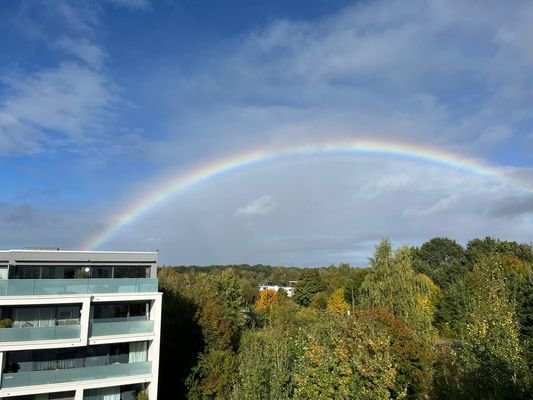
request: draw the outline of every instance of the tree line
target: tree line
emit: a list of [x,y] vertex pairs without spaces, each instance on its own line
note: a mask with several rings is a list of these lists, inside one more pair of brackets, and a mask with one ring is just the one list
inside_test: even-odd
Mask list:
[[[380,241],[369,261],[369,267],[356,268],[343,264],[319,268],[297,268],[256,265],[165,267],[159,270],[160,289],[163,293],[163,309],[159,391],[161,399],[419,399],[436,398],[459,399],[532,399],[533,387],[533,245],[488,238],[472,240],[464,247],[449,238],[434,238],[418,247],[393,248],[389,240]],[[290,281],[298,281],[292,299],[282,291],[258,291],[258,285],[265,283],[285,285]]]

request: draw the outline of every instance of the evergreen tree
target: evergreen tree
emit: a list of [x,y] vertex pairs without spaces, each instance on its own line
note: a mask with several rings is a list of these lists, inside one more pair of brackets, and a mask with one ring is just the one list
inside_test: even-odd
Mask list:
[[325,285],[320,277],[318,269],[307,269],[303,271],[295,289],[295,292],[293,297],[297,304],[304,306],[308,306],[311,302],[315,294],[324,290],[325,290]]

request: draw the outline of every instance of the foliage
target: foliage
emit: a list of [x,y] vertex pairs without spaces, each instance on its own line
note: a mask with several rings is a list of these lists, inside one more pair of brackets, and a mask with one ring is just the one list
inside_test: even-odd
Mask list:
[[85,279],[89,278],[89,273],[83,269],[78,269],[75,271],[74,278],[77,279]]
[[533,246],[530,244],[522,244],[512,241],[503,241],[489,237],[482,239],[474,239],[468,242],[465,255],[470,266],[473,267],[480,259],[491,256],[498,255],[512,255],[521,260],[531,263],[533,262]]
[[465,250],[453,240],[446,238],[434,238],[425,243],[419,248],[412,249],[413,267],[416,272],[425,274],[431,278],[440,288],[445,289],[455,282],[459,278],[463,276],[466,271],[465,265],[466,261]]
[[432,283],[431,279],[422,274],[417,274],[413,269],[409,247],[404,247],[393,253],[390,241],[384,239],[376,248],[374,257],[370,259],[371,269],[361,287],[361,303],[362,307],[383,308],[404,322],[420,335],[430,337],[433,333],[432,323],[434,315],[434,308],[438,298],[439,289]]
[[[432,376],[432,365],[434,361],[434,344],[416,334],[412,330],[409,326],[383,309],[364,309],[356,311],[355,318],[365,323],[372,328],[371,332],[377,331],[381,332],[385,332],[389,335],[391,342],[391,354],[397,370],[397,385],[405,390],[409,398],[423,398],[430,391]],[[371,339],[374,336],[370,334]]]
[[241,295],[237,279],[232,269],[226,269],[219,275],[200,274],[195,282],[194,291],[188,291],[199,306],[196,317],[202,331],[205,348],[199,356],[198,363],[192,370],[186,382],[189,389],[188,398],[193,399],[197,398],[226,399],[230,397],[236,366],[236,356],[235,351],[238,347],[241,331],[244,326],[244,318],[241,311],[244,306],[244,301]]
[[479,259],[473,270],[466,278],[466,285],[471,289],[467,304],[466,329],[462,337],[462,350],[459,356],[459,360],[462,377],[461,385],[466,395],[484,398],[520,398],[524,396],[522,382],[525,378],[525,365],[519,339],[519,328],[517,322],[515,307],[511,300],[510,293],[504,278],[504,269],[496,256]]
[[335,290],[329,298],[327,302],[327,310],[333,313],[340,315],[346,315],[350,308],[350,306],[345,300],[345,291],[342,287]]
[[[242,310],[244,303],[237,278],[231,269],[227,269],[218,274],[179,274],[171,268],[164,268],[159,273],[160,287],[164,292],[162,327],[161,374],[160,385],[160,398],[172,398],[166,382],[171,386],[176,373],[181,388],[180,395],[185,397],[185,385],[190,391],[189,396],[210,396],[214,398],[222,394],[229,395],[230,390],[226,386],[234,368],[230,368],[235,357],[234,351],[238,346],[241,332],[245,322]],[[224,374],[219,373],[220,366],[217,362],[226,367]],[[217,394],[215,390],[221,390],[221,394]]]
[[12,320],[8,318],[6,318],[1,320],[0,321],[0,328],[11,328],[12,326]]
[[517,316],[520,329],[520,335],[526,363],[527,363],[530,375],[530,380],[533,384],[533,272],[530,272],[525,278],[517,292],[518,308]]
[[295,289],[295,292],[293,297],[297,304],[304,306],[308,306],[311,302],[314,295],[319,292],[323,291],[326,288],[324,283],[320,277],[318,269],[308,269],[303,271]]
[[319,293],[315,293],[312,297],[311,304],[310,302],[309,307],[319,310],[325,310],[327,307],[327,305],[329,297],[327,293],[325,292],[317,292]]
[[238,356],[238,377],[233,393],[233,398],[238,400],[257,399],[263,399],[280,400],[292,398],[293,387],[292,383],[293,365],[295,357],[295,342],[290,329],[282,325],[272,325],[264,329],[248,331],[243,336]]
[[184,276],[172,268],[163,268],[159,273],[159,286],[163,294],[160,361],[158,399],[186,399],[186,387],[185,382],[192,369],[196,364],[199,356],[205,345],[202,335],[202,329],[197,321],[198,306],[191,298],[184,295],[188,283]]
[[[531,245],[488,238],[471,240],[465,249],[448,238],[434,238],[417,248],[393,250],[389,241],[382,241],[377,247],[369,268],[353,268],[347,264],[308,269],[250,265],[163,268],[158,272],[163,301],[159,395],[159,399],[293,399],[442,398],[453,399],[476,398],[526,398],[533,390],[533,249]],[[266,283],[287,285],[289,281],[298,281],[295,295],[292,299],[282,292],[259,292],[258,286]]]
[[232,350],[228,349],[216,349],[208,348],[208,350],[203,352],[200,356],[198,362],[187,379],[186,383],[189,388],[188,399],[192,400],[209,399],[218,399],[216,400],[230,399],[234,383],[234,379],[237,367],[236,356]]
[[270,312],[275,304],[278,293],[273,290],[263,290],[259,292],[259,296],[255,304],[255,307],[258,312],[265,313]]
[[136,400],[149,400],[149,398],[148,391],[144,389],[140,391],[139,391],[136,396]]
[[397,374],[391,353],[391,343],[390,338],[385,332],[375,331],[369,326],[357,319],[335,318],[321,319],[301,336],[301,354],[297,357],[294,376],[294,399],[329,399],[333,398],[356,399],[385,399],[393,397],[402,398],[405,394],[405,388],[398,386],[396,380]]

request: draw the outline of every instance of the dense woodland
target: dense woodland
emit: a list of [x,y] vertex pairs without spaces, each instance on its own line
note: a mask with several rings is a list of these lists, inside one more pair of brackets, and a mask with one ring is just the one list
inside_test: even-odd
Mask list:
[[[160,287],[164,294],[159,397],[163,399],[379,399],[398,398],[493,399],[533,399],[533,246],[488,238],[471,240],[465,248],[448,238],[435,238],[416,248],[404,247],[394,250],[388,240],[381,241],[370,259],[369,268],[355,268],[345,264],[319,268],[294,268],[248,265],[197,267],[164,267],[159,272]],[[263,283],[283,285],[292,280],[298,280],[295,296],[289,298],[282,292],[258,291],[257,286]]]

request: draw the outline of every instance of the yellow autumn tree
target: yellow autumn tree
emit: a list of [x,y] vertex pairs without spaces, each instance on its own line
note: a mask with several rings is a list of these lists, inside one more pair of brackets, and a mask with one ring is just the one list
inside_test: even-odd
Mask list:
[[327,310],[333,313],[340,315],[346,315],[350,307],[348,303],[345,300],[345,295],[344,288],[337,288],[332,294],[329,298],[327,302]]
[[263,313],[270,312],[272,309],[276,301],[278,295],[276,291],[272,290],[263,290],[259,292],[259,296],[255,304],[256,310]]

